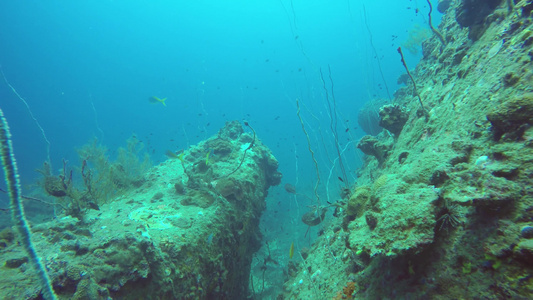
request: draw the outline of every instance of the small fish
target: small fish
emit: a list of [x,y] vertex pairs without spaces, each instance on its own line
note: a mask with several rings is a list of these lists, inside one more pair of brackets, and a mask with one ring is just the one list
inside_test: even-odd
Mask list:
[[344,180],[340,177],[337,178],[342,182],[344,182]]
[[149,98],[149,102],[152,103],[160,103],[164,106],[166,106],[165,102],[167,98],[160,99],[160,98],[153,96]]
[[291,194],[296,194],[296,190],[295,186],[289,183],[286,183],[284,187],[287,192]]
[[183,161],[184,153],[183,151],[182,153],[180,153],[177,157],[182,163],[184,160]]
[[172,159],[176,159],[179,158],[177,154],[169,150],[166,150],[165,155],[170,158]]
[[346,128],[345,131],[346,132],[348,132],[350,128]]
[[206,167],[209,163],[209,161],[210,153],[214,150],[210,149],[211,150],[207,152],[205,162]]
[[289,250],[289,259],[293,259],[292,258],[294,254],[294,242],[292,242]]

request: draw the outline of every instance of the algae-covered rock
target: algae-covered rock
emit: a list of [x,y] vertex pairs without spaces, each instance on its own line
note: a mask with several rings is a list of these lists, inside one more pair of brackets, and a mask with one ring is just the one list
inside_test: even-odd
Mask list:
[[460,5],[456,13],[456,21],[463,27],[469,27],[469,38],[474,41],[478,40],[483,34],[491,22],[486,20],[487,16],[491,15],[497,7],[501,4],[502,0],[462,0]]
[[387,155],[389,147],[380,141],[376,138],[372,136],[366,135],[361,138],[357,145],[357,149],[358,148],[364,153],[368,155],[375,156],[379,163],[383,162]]
[[379,113],[380,118],[379,125],[380,126],[388,130],[392,133],[398,135],[402,131],[403,127],[407,121],[409,116],[407,112],[406,112],[404,108],[396,104],[392,104],[390,105],[386,105],[380,108]]
[[492,124],[494,132],[494,137],[497,141],[504,135],[508,135],[509,137],[514,139],[522,137],[523,133],[527,128],[523,125],[533,125],[533,93],[528,93],[521,96],[515,97],[508,100],[497,106],[487,114],[487,118]]
[[500,210],[520,199],[523,195],[523,188],[517,183],[511,180],[493,175],[494,171],[500,169],[498,164],[491,165],[477,164],[472,165],[462,164],[458,165],[455,172],[450,173],[450,179],[445,188],[444,197],[450,201],[467,206],[473,205],[480,209],[496,213],[501,212]]
[[218,133],[218,137],[224,140],[235,140],[237,139],[243,134],[244,130],[241,124],[237,121],[229,121],[231,122],[226,122],[225,126],[221,129],[220,129]]
[[365,208],[369,202],[372,194],[370,187],[366,186],[358,187],[350,197],[347,204],[346,213],[348,216],[358,218],[364,212]]
[[174,183],[174,186],[176,193],[181,195],[185,194],[186,188],[185,190],[185,186],[181,181]]
[[512,73],[507,73],[503,78],[503,82],[505,87],[511,87],[517,84],[520,79],[521,78],[517,75],[511,72]]
[[403,151],[403,152],[399,154],[398,159],[399,164],[403,164],[407,159],[409,155],[409,152],[407,151]]
[[11,243],[14,239],[15,238],[15,234],[13,230],[9,227],[6,227],[0,231],[0,240],[3,240],[7,242],[7,243]]
[[350,222],[359,217],[366,211],[370,208],[371,203],[372,189],[368,186],[361,186],[356,188],[354,192],[351,195],[347,202],[345,217],[344,215],[342,226],[346,230]]
[[104,299],[106,298],[98,294],[99,289],[98,286],[94,280],[89,277],[85,278],[78,283],[76,287],[76,290],[73,296],[72,295],[72,300],[87,300],[100,299]]
[[216,198],[216,197],[212,192],[205,190],[191,190],[180,202],[181,204],[186,206],[191,205],[197,206],[203,208],[207,208],[212,205]]
[[503,0],[463,0],[456,15],[456,19],[459,24],[464,27],[468,27],[473,25],[482,23],[486,16],[490,14]]
[[239,186],[235,179],[231,178],[223,178],[219,180],[218,181],[215,188],[222,196],[228,199],[239,200],[242,198],[243,194],[242,188]]
[[20,257],[18,258],[12,258],[5,261],[5,267],[11,269],[18,268],[23,264],[29,261],[27,257]]
[[[182,159],[170,159],[150,169],[146,176],[150,181],[102,204],[99,211],[87,211],[83,221],[62,215],[49,222],[32,226],[33,239],[56,291],[61,291],[60,297],[67,299],[246,299],[250,294],[248,283],[253,255],[260,246],[259,220],[266,206],[265,198],[270,186],[281,178],[276,160],[269,149],[256,137],[244,132],[239,122],[232,122],[219,132],[225,139],[215,136],[184,151]],[[0,281],[1,299],[41,299],[39,283],[28,269],[20,244],[6,242],[0,254],[0,261],[7,262],[9,267],[2,266]],[[205,161],[209,145],[225,149],[217,156],[222,157],[229,142],[232,150],[221,159]],[[202,161],[209,168],[198,173],[196,167]],[[6,231],[2,236],[3,241],[10,237]]]
[[506,219],[498,219],[497,222],[497,229],[491,234],[489,234],[483,238],[483,244],[482,246],[485,252],[485,254],[500,258],[502,258],[510,256],[512,252],[514,247],[519,243],[520,239],[520,228],[517,224],[510,220]]
[[462,140],[456,140],[452,141],[451,146],[451,147],[454,151],[454,155],[450,158],[449,163],[453,166],[454,166],[460,163],[464,163],[469,161],[471,153],[473,149],[471,142],[464,140],[460,139]]
[[86,274],[85,269],[85,268],[79,265],[68,265],[66,268],[66,274],[65,274],[68,279],[74,281],[78,281]]
[[479,207],[491,209],[492,211],[500,209],[514,201],[518,201],[523,195],[522,187],[518,184],[504,178],[493,176],[482,178],[482,181],[479,182],[480,190],[479,188],[480,193],[476,196],[473,197],[473,204]]
[[389,177],[387,174],[383,174],[376,179],[373,184],[373,190],[376,191],[378,190],[386,184],[389,179]]
[[429,182],[431,183],[429,184],[436,186],[440,186],[450,179],[450,178],[448,175],[446,170],[441,169],[437,169],[432,175]]
[[265,171],[266,178],[269,185],[274,186],[279,185],[281,182],[282,176],[281,172],[277,171],[279,166],[279,163],[275,157],[269,152],[263,152],[260,159],[257,161],[262,167]]
[[[221,138],[217,138],[217,139],[210,140],[210,141],[206,143],[206,147],[213,150],[213,153],[216,155],[225,156],[231,153],[233,145],[228,141]],[[235,134],[235,132],[231,133],[228,134],[230,135]],[[232,129],[227,129],[230,130]]]
[[371,212],[367,212],[365,215],[365,219],[366,223],[370,229],[370,230],[374,230],[377,225],[378,220],[376,214],[376,213]]
[[389,174],[387,183],[377,191],[375,195],[378,199],[372,212],[368,212],[363,216],[353,221],[349,226],[349,246],[356,251],[362,250],[373,256],[379,255],[394,256],[410,253],[418,253],[433,242],[435,223],[435,204],[439,196],[434,189],[423,184],[417,184],[405,185],[399,177]]
[[441,13],[445,13],[448,8],[449,8],[452,1],[453,0],[440,0],[438,1],[437,10]]
[[522,239],[518,244],[513,250],[513,254],[517,260],[518,260],[528,265],[533,266],[533,239]]

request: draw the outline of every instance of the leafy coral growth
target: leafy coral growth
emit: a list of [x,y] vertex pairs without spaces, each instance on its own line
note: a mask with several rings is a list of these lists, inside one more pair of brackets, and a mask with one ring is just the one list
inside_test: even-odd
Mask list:
[[431,31],[428,29],[417,24],[414,27],[409,30],[409,34],[407,39],[402,45],[402,47],[406,49],[411,53],[415,55],[418,54],[422,42],[429,38],[431,35]]
[[88,170],[82,172],[86,189],[91,192],[97,203],[101,204],[118,195],[123,193],[133,187],[137,187],[141,185],[143,181],[143,175],[151,165],[150,157],[145,153],[141,161],[141,154],[143,149],[143,145],[134,135],[127,140],[126,148],[120,147],[118,153],[116,160],[112,161],[108,156],[106,147],[98,143],[97,138],[81,147],[77,151],[81,161],[86,163]]
[[146,152],[142,155],[144,145],[134,136],[133,136],[127,140],[126,148],[118,148],[118,155],[116,161],[112,164],[113,172],[112,178],[117,186],[118,185],[120,190],[128,189],[132,187],[138,187],[142,185],[144,173],[151,167],[152,163],[149,156]]
[[[36,170],[43,175],[42,186],[47,194],[56,198],[59,204],[65,210],[65,214],[80,218],[88,208],[98,209],[100,205],[132,188],[140,186],[143,182],[143,175],[152,164],[147,153],[141,158],[143,148],[141,142],[133,135],[127,142],[126,148],[119,148],[116,160],[112,161],[107,154],[107,148],[94,139],[77,150],[81,163],[81,168],[75,168],[75,175],[73,181],[73,170],[67,170],[67,164],[65,160],[62,174],[56,176],[52,174],[49,164],[45,163],[42,169]],[[77,180],[81,177],[81,181]]]

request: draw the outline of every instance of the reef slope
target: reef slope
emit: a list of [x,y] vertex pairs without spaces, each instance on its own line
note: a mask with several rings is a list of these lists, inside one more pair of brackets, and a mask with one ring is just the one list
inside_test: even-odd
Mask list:
[[368,136],[360,140],[359,147],[367,155],[351,197],[346,204],[343,217],[335,219],[325,230],[304,261],[300,260],[285,285],[281,299],[529,299],[533,293],[533,189],[533,93],[532,67],[533,50],[532,1],[519,1],[509,8],[510,1],[465,1],[445,1],[448,5],[438,30],[444,35],[445,45],[435,36],[423,43],[424,57],[412,72],[426,113],[421,108],[411,82],[396,92],[393,102],[380,108],[381,126],[387,128],[374,137]]

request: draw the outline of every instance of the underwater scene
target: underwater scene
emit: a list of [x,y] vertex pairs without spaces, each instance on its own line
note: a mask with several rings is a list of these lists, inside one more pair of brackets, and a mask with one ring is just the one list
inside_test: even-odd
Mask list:
[[61,1],[0,1],[0,152],[4,177],[0,181],[0,299],[274,299],[533,299],[533,0],[324,0],[143,1],[139,0]]

